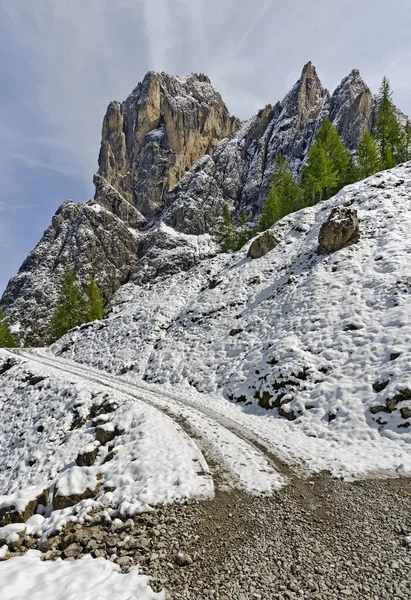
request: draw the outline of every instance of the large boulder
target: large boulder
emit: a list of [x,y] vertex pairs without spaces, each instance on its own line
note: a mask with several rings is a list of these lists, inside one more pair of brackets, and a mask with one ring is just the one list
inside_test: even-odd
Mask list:
[[327,221],[322,224],[319,234],[318,243],[318,254],[327,254],[331,253],[358,242],[360,237],[359,226],[357,211],[349,207],[340,206],[333,209]]
[[248,251],[247,256],[254,259],[259,258],[263,256],[273,249],[278,244],[280,240],[277,233],[273,230],[269,229],[264,232],[255,239],[252,243]]

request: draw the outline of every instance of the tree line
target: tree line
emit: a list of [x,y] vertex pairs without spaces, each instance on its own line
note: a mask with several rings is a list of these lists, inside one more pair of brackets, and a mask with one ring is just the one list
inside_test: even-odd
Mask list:
[[321,123],[302,170],[300,184],[295,180],[288,163],[282,155],[278,156],[272,174],[270,188],[257,225],[249,225],[246,213],[241,215],[239,224],[235,223],[228,205],[223,206],[221,225],[217,233],[217,239],[224,251],[235,251],[242,247],[251,237],[269,228],[276,222],[285,216],[302,208],[313,205],[334,195],[344,186],[365,178],[379,171],[391,168],[399,163],[411,160],[411,124],[408,119],[404,127],[398,120],[388,79],[384,76],[376,101],[375,118],[372,131],[366,131],[358,146],[357,152],[353,155],[346,149],[336,127],[326,117]]
[[[104,303],[95,280],[91,274],[90,274],[84,287],[81,286],[71,268],[67,267],[61,278],[59,285],[59,293],[55,310],[52,317],[51,326],[51,341],[57,340],[70,330],[75,327],[85,323],[103,318],[104,314]],[[11,330],[7,320],[3,312],[0,307],[0,348],[16,347],[17,341]]]

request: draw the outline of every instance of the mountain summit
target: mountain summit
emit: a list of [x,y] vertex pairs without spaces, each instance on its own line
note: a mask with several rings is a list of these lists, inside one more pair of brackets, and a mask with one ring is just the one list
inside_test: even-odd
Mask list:
[[[12,324],[21,331],[30,343],[39,344],[46,342],[57,293],[57,286],[63,271],[69,265],[82,280],[90,273],[94,275],[106,300],[110,299],[119,286],[130,279],[139,283],[172,272],[186,270],[217,251],[212,242],[196,238],[214,232],[225,202],[238,214],[245,211],[251,220],[258,218],[267,195],[274,164],[279,153],[285,156],[297,178],[323,117],[327,116],[335,123],[347,147],[354,151],[362,136],[372,123],[374,106],[372,94],[357,70],[353,70],[342,82],[331,96],[321,83],[314,66],[309,62],[304,67],[300,78],[282,101],[264,108],[243,125],[230,114],[220,95],[205,75],[193,74],[183,78],[150,71],[124,102],[111,102],[104,117],[98,171],[94,178],[96,190],[94,200],[77,205],[68,200],[59,208],[40,242],[24,262],[17,275],[11,278],[1,302]],[[172,230],[189,236],[184,238],[173,235]],[[160,228],[161,222],[172,229]]]

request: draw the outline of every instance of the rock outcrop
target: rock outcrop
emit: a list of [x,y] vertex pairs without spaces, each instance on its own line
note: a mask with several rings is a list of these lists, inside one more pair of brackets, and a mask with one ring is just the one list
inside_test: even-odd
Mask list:
[[[98,173],[129,202],[136,207],[147,217],[151,217],[163,203],[166,193],[172,188],[200,157],[211,152],[218,141],[233,134],[239,128],[239,121],[231,116],[220,95],[213,87],[205,75],[193,74],[187,77],[175,77],[162,73],[149,72],[124,103],[111,101],[103,122]],[[95,199],[99,201],[101,196],[97,185]]]
[[268,192],[271,176],[277,156],[281,154],[287,159],[294,174],[298,178],[308,151],[323,118],[327,116],[335,123],[349,150],[355,150],[365,130],[371,126],[373,103],[372,94],[355,69],[346,77],[331,97],[328,91],[322,86],[314,66],[309,62],[304,68],[300,78],[282,101],[273,107],[269,105],[263,109],[237,132],[231,140],[224,140],[217,145],[212,155],[200,159],[166,197],[166,210],[162,217],[165,222],[180,231],[197,234],[215,229],[224,202],[233,206],[237,215],[245,211],[252,218],[258,217]]
[[[135,262],[140,238],[137,230],[130,228],[129,222],[137,222],[142,218],[138,211],[127,203],[127,221],[122,220],[111,211],[93,201],[78,205],[71,201],[66,201],[57,211],[50,226],[45,232],[41,241],[25,260],[18,273],[10,281],[2,298],[1,303],[10,317],[10,321],[18,324],[28,343],[37,345],[47,341],[51,318],[57,297],[59,281],[66,267],[70,266],[80,279],[85,281],[89,273],[93,274],[104,297],[108,299],[127,278],[131,267]],[[120,198],[117,208],[123,205]]]
[[351,151],[356,150],[359,142],[367,129],[370,129],[372,124],[374,103],[371,91],[362,79],[358,70],[354,69],[341,83],[336,89],[331,97],[329,113],[329,118],[337,127],[343,140],[345,146]]

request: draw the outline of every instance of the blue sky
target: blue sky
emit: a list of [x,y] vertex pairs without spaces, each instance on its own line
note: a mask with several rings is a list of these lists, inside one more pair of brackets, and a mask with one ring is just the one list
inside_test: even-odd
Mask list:
[[384,74],[390,78],[396,104],[407,114],[411,114],[411,39],[409,32],[411,21],[410,1],[354,0],[289,0],[285,2],[273,0],[93,0],[0,0],[0,79],[2,83],[0,104],[0,294],[31,249],[35,246],[60,203],[68,198],[80,203],[93,196],[92,175],[96,170],[102,120],[109,100],[124,100],[148,70],[163,70],[173,74],[203,72],[209,75],[233,114],[245,119],[265,105],[281,99],[298,78],[303,65],[310,59],[315,65],[323,82],[331,91],[352,68],[359,68],[364,79],[375,93]]

